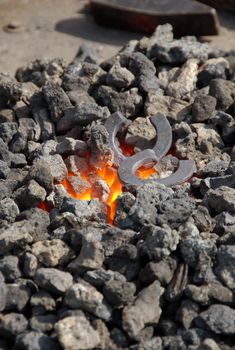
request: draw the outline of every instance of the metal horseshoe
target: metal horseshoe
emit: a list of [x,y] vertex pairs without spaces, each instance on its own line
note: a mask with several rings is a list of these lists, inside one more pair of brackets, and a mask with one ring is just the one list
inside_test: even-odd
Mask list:
[[130,121],[125,118],[120,112],[116,112],[109,117],[104,124],[109,134],[109,144],[114,153],[114,164],[118,169],[118,174],[120,181],[124,184],[130,184],[139,186],[148,183],[153,182],[170,186],[177,185],[189,179],[193,174],[195,170],[195,162],[192,160],[180,160],[178,169],[168,177],[159,179],[154,178],[146,179],[140,179],[136,174],[137,169],[143,165],[152,162],[158,162],[166,155],[170,148],[172,143],[172,129],[166,117],[160,114],[158,114],[150,118],[151,123],[155,127],[157,134],[157,139],[153,148],[141,151],[129,157],[124,156],[121,150],[116,143],[116,138],[118,131],[120,131],[123,126],[129,125]]

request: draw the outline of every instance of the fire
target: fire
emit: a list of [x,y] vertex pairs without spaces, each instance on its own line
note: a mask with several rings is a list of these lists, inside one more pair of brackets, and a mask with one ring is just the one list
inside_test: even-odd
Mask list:
[[[122,187],[122,183],[120,182],[116,168],[107,166],[102,169],[98,169],[90,168],[90,172],[95,172],[98,177],[106,182],[110,190],[110,193],[106,201],[109,208],[109,222],[112,223],[115,215],[116,207],[116,199],[123,191]],[[69,173],[68,178],[62,181],[61,183],[70,195],[74,198],[81,200],[92,200],[92,186],[87,190],[81,193],[76,193],[73,189],[68,180],[69,176],[76,176],[72,173]],[[154,174],[156,174],[156,170],[153,168],[147,169],[143,168],[138,169],[137,174],[140,178],[145,179]],[[85,180],[89,182],[89,171],[80,175]]]
[[[109,211],[109,215],[108,219],[109,223],[113,222],[116,210],[117,199],[119,195],[123,193],[123,186],[118,177],[118,172],[116,167],[107,165],[100,169],[89,166],[87,170],[80,173],[80,177],[84,180],[90,185],[89,188],[80,193],[75,192],[74,189],[70,183],[69,178],[77,175],[69,171],[67,178],[63,180],[60,184],[62,184],[71,197],[80,200],[86,200],[88,201],[95,198],[92,193],[93,191],[93,185],[91,179],[92,177],[99,179],[104,180],[108,187],[110,192],[107,198],[104,202],[108,205]],[[144,167],[140,167],[137,171],[136,175],[143,179],[147,179],[152,175],[157,173],[153,167],[149,168]],[[130,156],[134,154],[134,148],[130,146],[126,145],[121,145],[121,149],[126,156]],[[44,203],[40,203],[38,207],[44,210],[48,209]],[[88,153],[87,158],[88,165],[90,156]]]
[[[89,183],[89,177],[90,173],[95,173],[99,179],[104,180],[110,189],[110,193],[106,201],[109,208],[109,222],[111,223],[114,218],[116,207],[116,200],[118,196],[122,193],[122,185],[118,177],[117,168],[107,166],[102,169],[96,169],[91,167],[88,171],[81,174],[81,177]],[[70,195],[74,198],[81,200],[92,200],[92,186],[87,190],[81,193],[76,193],[73,189],[68,180],[69,176],[77,176],[72,173],[68,173],[68,178],[62,181],[61,183]]]

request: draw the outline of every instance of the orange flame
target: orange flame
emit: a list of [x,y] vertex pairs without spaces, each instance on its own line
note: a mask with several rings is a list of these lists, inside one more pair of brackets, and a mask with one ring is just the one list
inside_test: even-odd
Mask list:
[[[117,168],[106,165],[103,169],[97,169],[91,166],[84,172],[80,173],[80,177],[89,183],[90,187],[81,193],[76,193],[68,180],[70,176],[77,176],[69,171],[67,178],[63,180],[60,184],[62,184],[71,197],[80,200],[86,200],[88,201],[92,199],[92,191],[91,174],[95,175],[96,177],[105,181],[109,188],[110,192],[106,201],[105,202],[108,206],[109,210],[109,214],[108,221],[112,224],[115,216],[117,200],[118,196],[123,193],[122,183],[120,181],[118,175]],[[142,179],[146,179],[157,172],[153,167],[146,169],[146,167],[141,167],[136,171],[137,176]],[[130,146],[125,145],[121,145],[123,153],[127,156],[134,154],[134,148]],[[40,203],[38,207],[42,209],[47,210],[45,203]],[[88,165],[90,156],[88,154],[87,159]]]

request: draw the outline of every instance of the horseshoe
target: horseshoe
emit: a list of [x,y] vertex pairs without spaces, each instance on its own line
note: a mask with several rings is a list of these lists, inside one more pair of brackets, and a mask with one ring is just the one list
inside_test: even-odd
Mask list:
[[126,157],[123,154],[121,150],[118,146],[116,140],[117,133],[120,131],[123,126],[128,126],[131,122],[123,116],[121,112],[115,112],[105,121],[104,125],[109,135],[109,143],[110,147],[114,153],[114,158],[113,163],[117,168],[120,164],[122,160],[123,161]]
[[188,180],[192,176],[195,171],[195,162],[192,160],[180,160],[178,169],[173,173],[167,177],[157,179],[153,178],[147,179],[140,179],[136,174],[137,169],[141,166],[149,162],[156,161],[157,163],[158,159],[153,150],[148,149],[134,155],[131,157],[125,159],[122,163],[118,169],[118,175],[121,182],[125,184],[130,184],[140,186],[145,184],[155,182],[153,183],[163,184],[166,186],[172,186],[180,184]]
[[120,181],[124,184],[130,184],[139,186],[148,183],[153,182],[166,185],[167,186],[172,186],[180,184],[188,180],[193,174],[195,170],[195,162],[192,160],[180,160],[178,170],[165,178],[157,179],[153,178],[147,179],[140,179],[136,174],[137,169],[143,165],[152,162],[158,162],[166,155],[170,148],[172,143],[172,132],[171,127],[166,117],[160,114],[151,117],[150,121],[155,128],[157,133],[157,139],[155,144],[152,149],[147,149],[139,152],[130,157],[126,157],[118,146],[116,140],[117,133],[121,130],[122,127],[130,124],[130,121],[123,116],[119,111],[113,114],[106,120],[104,125],[108,131],[109,137],[109,144],[114,153],[114,160],[113,164],[118,168],[118,174]]
[[[166,117],[160,114],[158,114],[150,118],[150,121],[155,128],[157,133],[157,140],[155,144],[152,149],[154,151],[158,161],[167,154],[171,146],[172,140],[172,134],[171,127]],[[127,119],[119,112],[115,112],[106,120],[104,125],[109,134],[109,142],[110,146],[114,153],[114,159],[113,164],[118,167],[123,160],[128,157],[124,156],[117,144],[116,139],[117,134],[123,126],[128,126],[131,122]]]

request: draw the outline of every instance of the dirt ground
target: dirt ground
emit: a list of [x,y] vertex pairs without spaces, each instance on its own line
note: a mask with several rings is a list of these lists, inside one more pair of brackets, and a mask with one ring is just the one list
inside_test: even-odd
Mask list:
[[[0,71],[14,74],[16,69],[21,66],[34,59],[46,57],[50,58],[58,56],[62,57],[69,62],[75,55],[80,44],[85,40],[91,41],[94,46],[99,48],[102,57],[106,58],[112,55],[124,44],[131,39],[141,37],[140,34],[104,28],[96,24],[91,16],[84,6],[88,4],[88,0],[0,0]],[[219,36],[207,37],[211,46],[224,48],[230,50],[235,50],[235,15],[227,13],[220,13],[221,33]]]

